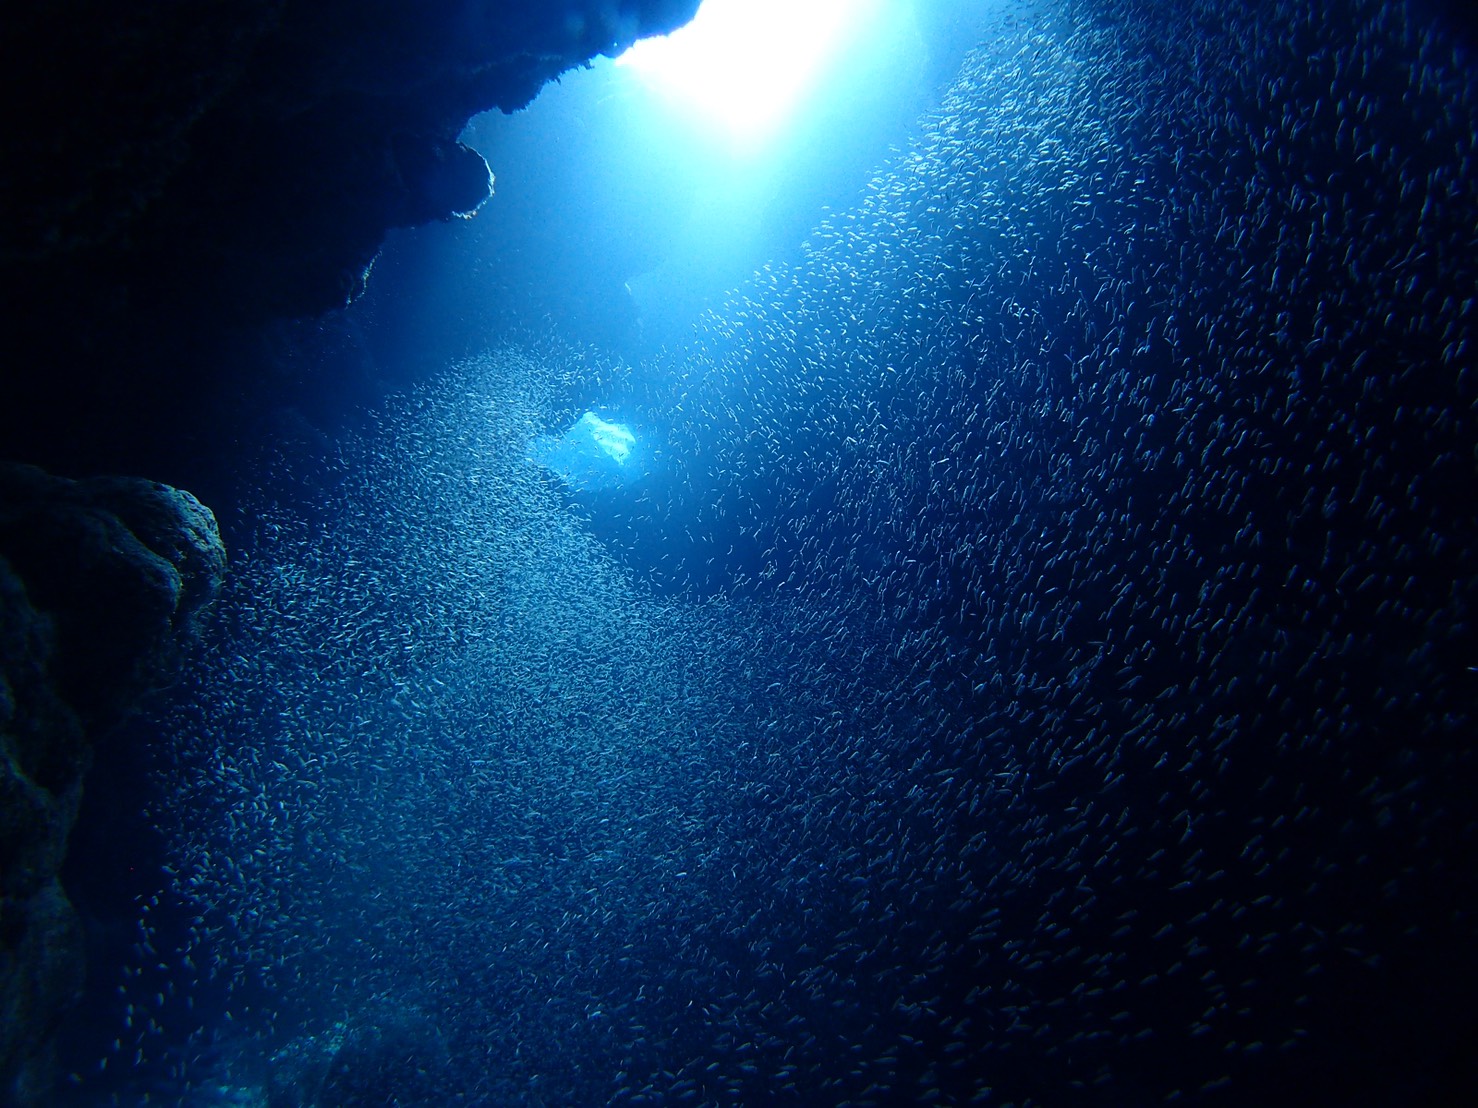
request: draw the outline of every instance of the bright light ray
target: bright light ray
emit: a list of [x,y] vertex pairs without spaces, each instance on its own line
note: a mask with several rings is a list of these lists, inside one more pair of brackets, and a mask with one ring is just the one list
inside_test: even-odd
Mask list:
[[616,60],[617,65],[633,69],[650,85],[678,104],[704,116],[709,123],[723,128],[740,144],[754,144],[774,131],[818,77],[822,68],[840,46],[845,31],[860,24],[865,10],[874,6],[878,0],[704,0],[692,22],[668,36],[640,41]]

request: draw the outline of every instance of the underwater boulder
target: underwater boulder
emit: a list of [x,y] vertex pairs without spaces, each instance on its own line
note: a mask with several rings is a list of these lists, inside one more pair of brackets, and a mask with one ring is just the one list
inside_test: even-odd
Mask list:
[[51,1039],[62,1013],[81,992],[82,946],[77,917],[57,880],[94,742],[116,725],[146,691],[159,685],[198,630],[198,618],[216,595],[225,572],[225,554],[212,513],[188,493],[133,477],[69,481],[28,466],[0,465],[0,1013],[0,1099],[17,1105],[49,1103]]

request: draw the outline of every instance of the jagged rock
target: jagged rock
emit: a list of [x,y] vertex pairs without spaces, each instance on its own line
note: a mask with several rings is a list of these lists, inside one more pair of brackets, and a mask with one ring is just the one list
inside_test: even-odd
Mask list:
[[[0,263],[37,262],[110,251],[154,255],[182,266],[185,287],[200,280],[199,263],[249,264],[245,279],[275,276],[320,299],[310,304],[263,287],[258,306],[305,314],[342,302],[342,286],[307,289],[298,270],[307,250],[340,268],[313,278],[340,282],[369,261],[386,229],[473,209],[487,194],[486,169],[475,154],[455,142],[468,117],[488,109],[516,110],[563,71],[689,20],[698,0],[573,0],[565,4],[442,1],[364,5],[343,0],[289,0],[253,5],[118,5],[86,0],[60,8],[40,0],[12,4],[0,56],[0,84],[29,105],[0,142],[6,156],[9,216],[0,232]],[[247,260],[233,255],[247,245],[256,253]]]
[[69,481],[26,466],[0,465],[0,1103],[44,1103],[49,1083],[48,1045],[58,1019],[82,987],[80,927],[57,878],[94,742],[105,735],[141,696],[169,673],[172,662],[198,633],[200,616],[217,594],[227,563],[213,515],[190,494],[156,483],[127,477]]
[[[9,103],[24,104],[0,135],[0,186],[7,216],[0,224],[0,287],[10,322],[0,353],[16,371],[9,404],[0,407],[0,446],[10,457],[107,468],[128,455],[121,445],[101,458],[88,449],[102,427],[114,435],[219,384],[228,361],[200,355],[205,339],[281,317],[307,317],[340,307],[361,293],[387,230],[469,213],[490,195],[490,171],[480,155],[457,141],[469,118],[483,110],[520,108],[561,72],[689,20],[699,0],[570,0],[566,3],[442,0],[361,4],[343,0],[284,0],[250,5],[134,4],[14,0],[0,40],[0,89]],[[165,413],[163,428],[194,424]]]

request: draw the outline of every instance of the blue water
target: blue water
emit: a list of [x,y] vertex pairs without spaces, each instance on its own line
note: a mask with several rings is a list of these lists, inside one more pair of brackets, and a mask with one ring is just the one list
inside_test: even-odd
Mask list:
[[[336,439],[270,443],[244,465],[254,491],[221,512],[234,566],[208,649],[138,730],[168,737],[138,766],[154,797],[134,832],[157,844],[159,872],[93,874],[78,903],[145,890],[130,922],[100,944],[87,1029],[66,1051],[75,1102],[327,1105],[1437,1103],[1471,1078],[1473,955],[1474,470],[1475,92],[1467,55],[1414,9],[1353,1],[1312,12],[1303,5],[1044,4],[1008,9],[914,130],[789,256],[768,263],[666,345],[632,352],[543,331],[444,364]],[[559,440],[587,410],[629,424],[653,450],[638,481],[576,476]]]

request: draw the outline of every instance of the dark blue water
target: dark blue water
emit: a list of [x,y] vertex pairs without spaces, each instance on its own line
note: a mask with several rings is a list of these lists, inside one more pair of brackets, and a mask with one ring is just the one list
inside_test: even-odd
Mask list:
[[[235,565],[209,651],[138,729],[159,737],[146,764],[118,765],[153,796],[146,813],[94,808],[77,831],[95,861],[72,881],[94,925],[94,1005],[69,1057],[77,1103],[405,1104],[1439,1104],[1473,1081],[1475,565],[1475,91],[1462,42],[1420,10],[1351,1],[1330,6],[1092,3],[1009,9],[899,148],[805,238],[661,347],[551,323],[439,368],[348,430],[277,441],[249,464],[255,491],[222,513]],[[571,489],[528,452],[590,410],[631,427],[650,463],[616,487]],[[150,844],[157,870],[98,863],[119,833]]]

